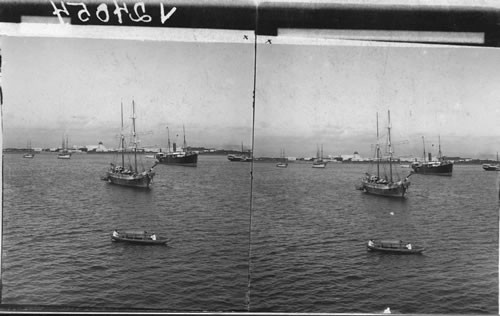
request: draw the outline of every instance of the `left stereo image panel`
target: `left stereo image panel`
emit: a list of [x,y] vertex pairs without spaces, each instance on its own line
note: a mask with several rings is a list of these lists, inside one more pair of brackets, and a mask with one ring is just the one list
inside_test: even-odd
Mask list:
[[249,222],[251,178],[249,163],[231,161],[251,154],[254,53],[253,48],[253,31],[236,31],[121,28],[108,37],[111,27],[65,26],[65,35],[5,36],[1,37],[3,110],[3,197],[2,304],[52,307],[148,309],[168,311],[240,311],[246,309],[248,273]]

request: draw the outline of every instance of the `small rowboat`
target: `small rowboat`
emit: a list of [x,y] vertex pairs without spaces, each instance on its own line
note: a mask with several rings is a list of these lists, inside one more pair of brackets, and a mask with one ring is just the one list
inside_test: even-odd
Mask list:
[[111,240],[114,242],[125,242],[137,244],[148,245],[163,245],[167,243],[167,239],[159,237],[154,233],[149,233],[145,231],[115,231],[111,235]]
[[368,251],[377,251],[398,254],[420,254],[426,249],[423,247],[415,246],[410,243],[399,240],[370,240],[367,245]]

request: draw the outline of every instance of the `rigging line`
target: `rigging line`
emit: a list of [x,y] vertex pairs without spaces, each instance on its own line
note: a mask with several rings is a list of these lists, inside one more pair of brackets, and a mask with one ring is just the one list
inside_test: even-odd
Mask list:
[[248,260],[247,283],[247,291],[246,295],[247,311],[250,312],[250,303],[251,281],[251,265],[252,226],[253,197],[253,182],[254,160],[254,151],[255,129],[255,109],[256,99],[257,59],[257,37],[258,15],[258,4],[256,4],[255,9],[255,15],[254,38],[254,53],[253,86],[252,113],[252,132],[251,149],[252,151],[250,156],[251,158],[250,185],[250,197],[249,220],[249,232],[248,253]]

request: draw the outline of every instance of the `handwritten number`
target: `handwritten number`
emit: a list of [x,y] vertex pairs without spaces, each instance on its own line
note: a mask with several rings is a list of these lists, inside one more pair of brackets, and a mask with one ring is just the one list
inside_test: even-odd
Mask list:
[[50,1],[54,9],[53,14],[57,16],[59,20],[60,24],[64,24],[64,21],[62,15],[61,17],[61,12],[65,13],[68,17],[69,15],[69,13],[63,1],[60,2],[62,7],[62,9],[58,9],[55,3],[51,0]]
[[[97,7],[97,11],[96,14],[100,21],[101,20],[103,22],[108,22],[109,20],[109,14],[107,6],[104,2]],[[101,13],[103,12],[105,16],[103,20],[103,18],[101,18]]]
[[[91,15],[86,6],[84,3],[80,3],[68,2],[67,5],[70,6],[79,6],[79,5],[83,7],[78,13],[78,18],[79,18],[81,22],[85,22],[89,21]],[[83,15],[85,14],[88,16],[84,18]]]
[[[145,5],[143,2],[139,2],[134,4],[134,11],[138,18],[139,19],[134,19],[130,13],[129,15],[130,19],[135,22],[151,22],[152,18],[150,15],[145,14],[146,8],[145,9]],[[138,10],[139,6],[141,8],[143,13],[144,13],[141,17],[139,14]]]

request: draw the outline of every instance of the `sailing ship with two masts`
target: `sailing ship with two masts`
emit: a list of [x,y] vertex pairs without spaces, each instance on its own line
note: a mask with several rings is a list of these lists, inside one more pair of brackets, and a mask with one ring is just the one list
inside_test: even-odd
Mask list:
[[283,149],[281,149],[281,152],[279,161],[276,165],[276,167],[283,168],[287,168],[288,166],[288,160],[285,156],[285,150]]
[[321,145],[321,151],[318,147],[317,151],[317,155],[313,162],[312,168],[325,168],[327,163],[323,158],[323,145]]
[[187,146],[185,134],[185,129],[183,125],[184,139],[183,146],[179,152],[177,149],[177,145],[174,141],[173,146],[173,151],[171,151],[169,131],[168,126],[167,129],[168,149],[167,152],[159,152],[154,155],[155,159],[161,164],[172,165],[176,165],[196,167],[197,165],[198,153],[187,150]]
[[375,150],[376,158],[375,157],[376,167],[376,172],[367,172],[362,179],[360,184],[356,186],[356,188],[370,194],[393,197],[404,197],[410,185],[409,177],[412,173],[402,179],[398,178],[393,169],[393,153],[391,141],[390,111],[388,111],[388,124],[387,131],[388,129],[387,141],[388,157],[382,157],[381,149],[379,143],[378,118],[378,113],[377,116],[377,142]]
[[419,162],[413,162],[411,166],[414,172],[418,174],[431,175],[438,175],[451,176],[453,169],[453,162],[445,159],[442,155],[441,149],[440,136],[439,139],[439,146],[437,160],[433,160],[430,151],[428,154],[428,159],[426,159],[425,140],[422,135],[423,147],[423,161]]
[[58,153],[57,158],[58,159],[70,159],[72,154],[68,149],[68,138],[66,135],[66,140],[65,140],[63,135],[62,144],[62,150]]
[[27,150],[27,154],[26,152],[23,156],[23,158],[34,158],[35,154],[33,149],[31,147],[31,141],[28,141]]
[[[137,155],[138,143],[136,131],[136,126],[135,122],[136,118],[135,113],[135,104],[133,100],[132,105],[132,145],[131,147],[132,151],[128,150],[126,155],[125,135],[123,129],[123,104],[121,108],[121,124],[120,147],[119,151],[122,160],[116,163],[112,163],[110,168],[102,179],[107,181],[113,184],[132,187],[149,188],[155,175],[154,168],[157,164],[156,162],[153,166],[146,170],[143,165],[141,170],[139,172]],[[127,156],[128,160],[126,165],[125,157]]]

